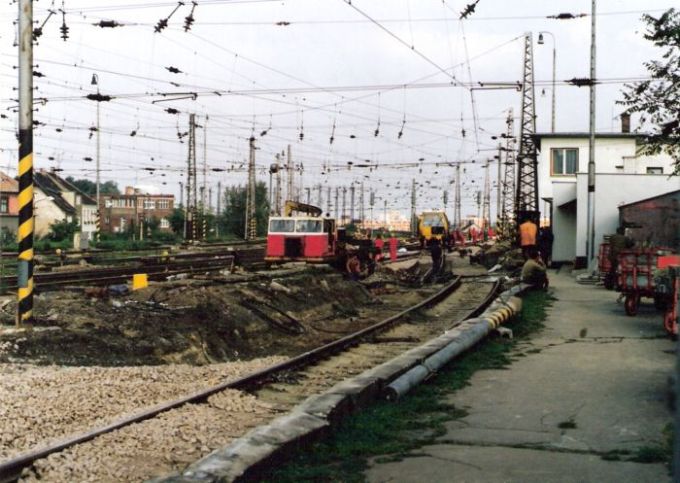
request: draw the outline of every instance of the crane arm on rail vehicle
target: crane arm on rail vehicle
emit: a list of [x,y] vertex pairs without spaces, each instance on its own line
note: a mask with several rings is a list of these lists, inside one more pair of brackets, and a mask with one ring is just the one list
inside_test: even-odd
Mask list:
[[305,213],[310,216],[319,217],[322,213],[322,209],[318,207],[311,205],[298,202],[291,200],[287,200],[285,203],[284,212],[284,216],[289,217],[295,212]]

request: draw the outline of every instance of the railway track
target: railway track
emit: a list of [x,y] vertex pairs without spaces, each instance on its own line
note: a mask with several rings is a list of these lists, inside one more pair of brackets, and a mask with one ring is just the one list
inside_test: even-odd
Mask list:
[[[467,280],[458,277],[433,295],[411,307],[371,326],[300,355],[237,379],[221,383],[189,395],[153,407],[111,423],[22,454],[0,464],[0,483],[16,480],[22,473],[31,468],[66,467],[76,470],[84,466],[77,458],[88,458],[89,451],[105,451],[103,458],[112,458],[115,462],[98,462],[108,468],[120,466],[125,469],[110,481],[136,481],[157,474],[179,469],[210,450],[203,445],[205,431],[209,432],[211,427],[188,431],[190,440],[196,440],[198,447],[190,459],[175,459],[171,454],[159,458],[166,461],[166,467],[160,469],[152,464],[151,474],[130,474],[131,468],[138,470],[123,451],[116,448],[126,438],[125,434],[134,424],[137,431],[149,431],[153,434],[163,428],[173,411],[194,411],[206,405],[214,405],[214,398],[233,390],[248,392],[261,407],[268,407],[276,414],[290,409],[307,397],[421,344],[460,322],[479,313],[490,303],[497,288],[496,283]],[[239,436],[221,428],[221,445]],[[66,479],[107,479],[102,475],[72,475]],[[59,479],[37,470],[37,474],[23,473],[32,477],[46,480]],[[408,317],[419,311],[424,313],[427,323],[420,323]],[[199,416],[183,415],[182,421],[201,420]],[[239,428],[241,434],[251,428]],[[161,437],[171,437],[164,432]]]
[[[192,274],[219,271],[237,264],[249,268],[257,266],[264,259],[264,248],[250,248],[224,251],[193,253],[147,257],[135,257],[130,264],[120,267],[108,267],[52,272],[37,272],[34,276],[34,281],[37,291],[55,290],[66,285],[108,285],[128,282],[134,273],[146,273],[150,280],[165,280],[169,277],[181,274]],[[0,279],[0,284],[3,291],[17,290],[17,276],[5,276]]]

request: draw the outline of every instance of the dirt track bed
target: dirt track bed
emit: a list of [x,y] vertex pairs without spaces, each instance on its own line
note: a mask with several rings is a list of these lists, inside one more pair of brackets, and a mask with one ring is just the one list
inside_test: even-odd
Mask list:
[[177,363],[200,364],[249,359],[273,354],[293,355],[356,330],[421,300],[435,289],[410,290],[387,283],[373,294],[358,284],[346,281],[337,273],[316,268],[296,272],[293,276],[234,283],[228,279],[203,280],[191,279],[152,284],[149,288],[122,297],[98,298],[77,290],[45,293],[35,298],[35,331],[13,331],[14,304],[11,300],[0,312],[0,319],[6,326],[0,325],[0,363],[7,362],[80,366],[123,366]]

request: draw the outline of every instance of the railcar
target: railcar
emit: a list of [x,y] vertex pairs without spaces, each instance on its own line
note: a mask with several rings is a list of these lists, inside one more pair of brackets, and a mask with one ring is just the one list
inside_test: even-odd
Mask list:
[[442,241],[446,245],[448,244],[449,232],[449,221],[444,211],[431,211],[421,213],[418,217],[418,229],[421,246],[425,246],[430,240],[435,239]]
[[270,217],[269,223],[265,261],[270,262],[278,262],[301,261],[321,263],[328,263],[336,260],[337,246],[337,233],[335,219],[306,216],[290,216],[288,217]]

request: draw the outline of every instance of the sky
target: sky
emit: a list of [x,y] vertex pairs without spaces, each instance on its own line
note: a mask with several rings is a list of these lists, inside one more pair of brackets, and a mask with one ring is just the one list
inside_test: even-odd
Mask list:
[[[322,185],[322,206],[326,208],[327,189],[358,187],[363,183],[368,211],[368,190],[375,190],[376,210],[386,208],[409,214],[413,179],[417,184],[417,211],[443,208],[443,191],[448,191],[447,212],[452,216],[455,164],[461,163],[462,216],[476,214],[475,193],[484,187],[484,164],[497,153],[500,134],[505,133],[508,110],[513,109],[515,134],[519,134],[521,95],[516,88],[478,89],[481,84],[516,84],[522,80],[525,33],[532,33],[537,132],[550,132],[553,45],[556,52],[556,131],[588,131],[588,89],[565,84],[567,79],[589,77],[591,1],[479,0],[475,11],[465,20],[458,19],[469,0],[246,0],[197,0],[188,32],[184,27],[193,5],[161,0],[34,0],[34,23],[44,26],[34,48],[35,78],[34,168],[59,168],[62,175],[95,180],[97,103],[85,97],[97,91],[114,99],[100,103],[101,179],[116,181],[121,189],[128,185],[148,186],[178,196],[186,175],[189,115],[195,113],[199,185],[203,185],[203,163],[214,202],[218,187],[245,183],[249,138],[255,137],[257,179],[269,183],[269,167],[290,144],[297,182],[311,189],[311,202],[318,202],[317,186]],[[597,5],[597,131],[618,132],[622,85],[647,76],[643,63],[661,55],[644,37],[643,12],[656,16],[674,5],[671,0],[598,0]],[[17,161],[17,1],[4,1],[0,8],[0,169],[15,176]],[[495,218],[496,160],[490,164],[491,214]],[[546,18],[565,12],[587,15],[569,20]],[[101,28],[99,22],[112,20],[121,26]],[[60,27],[68,26],[68,39],[62,40]],[[156,32],[159,21],[169,17],[166,27]],[[537,41],[541,31],[549,32],[541,46]],[[90,84],[94,73],[99,85]]]

